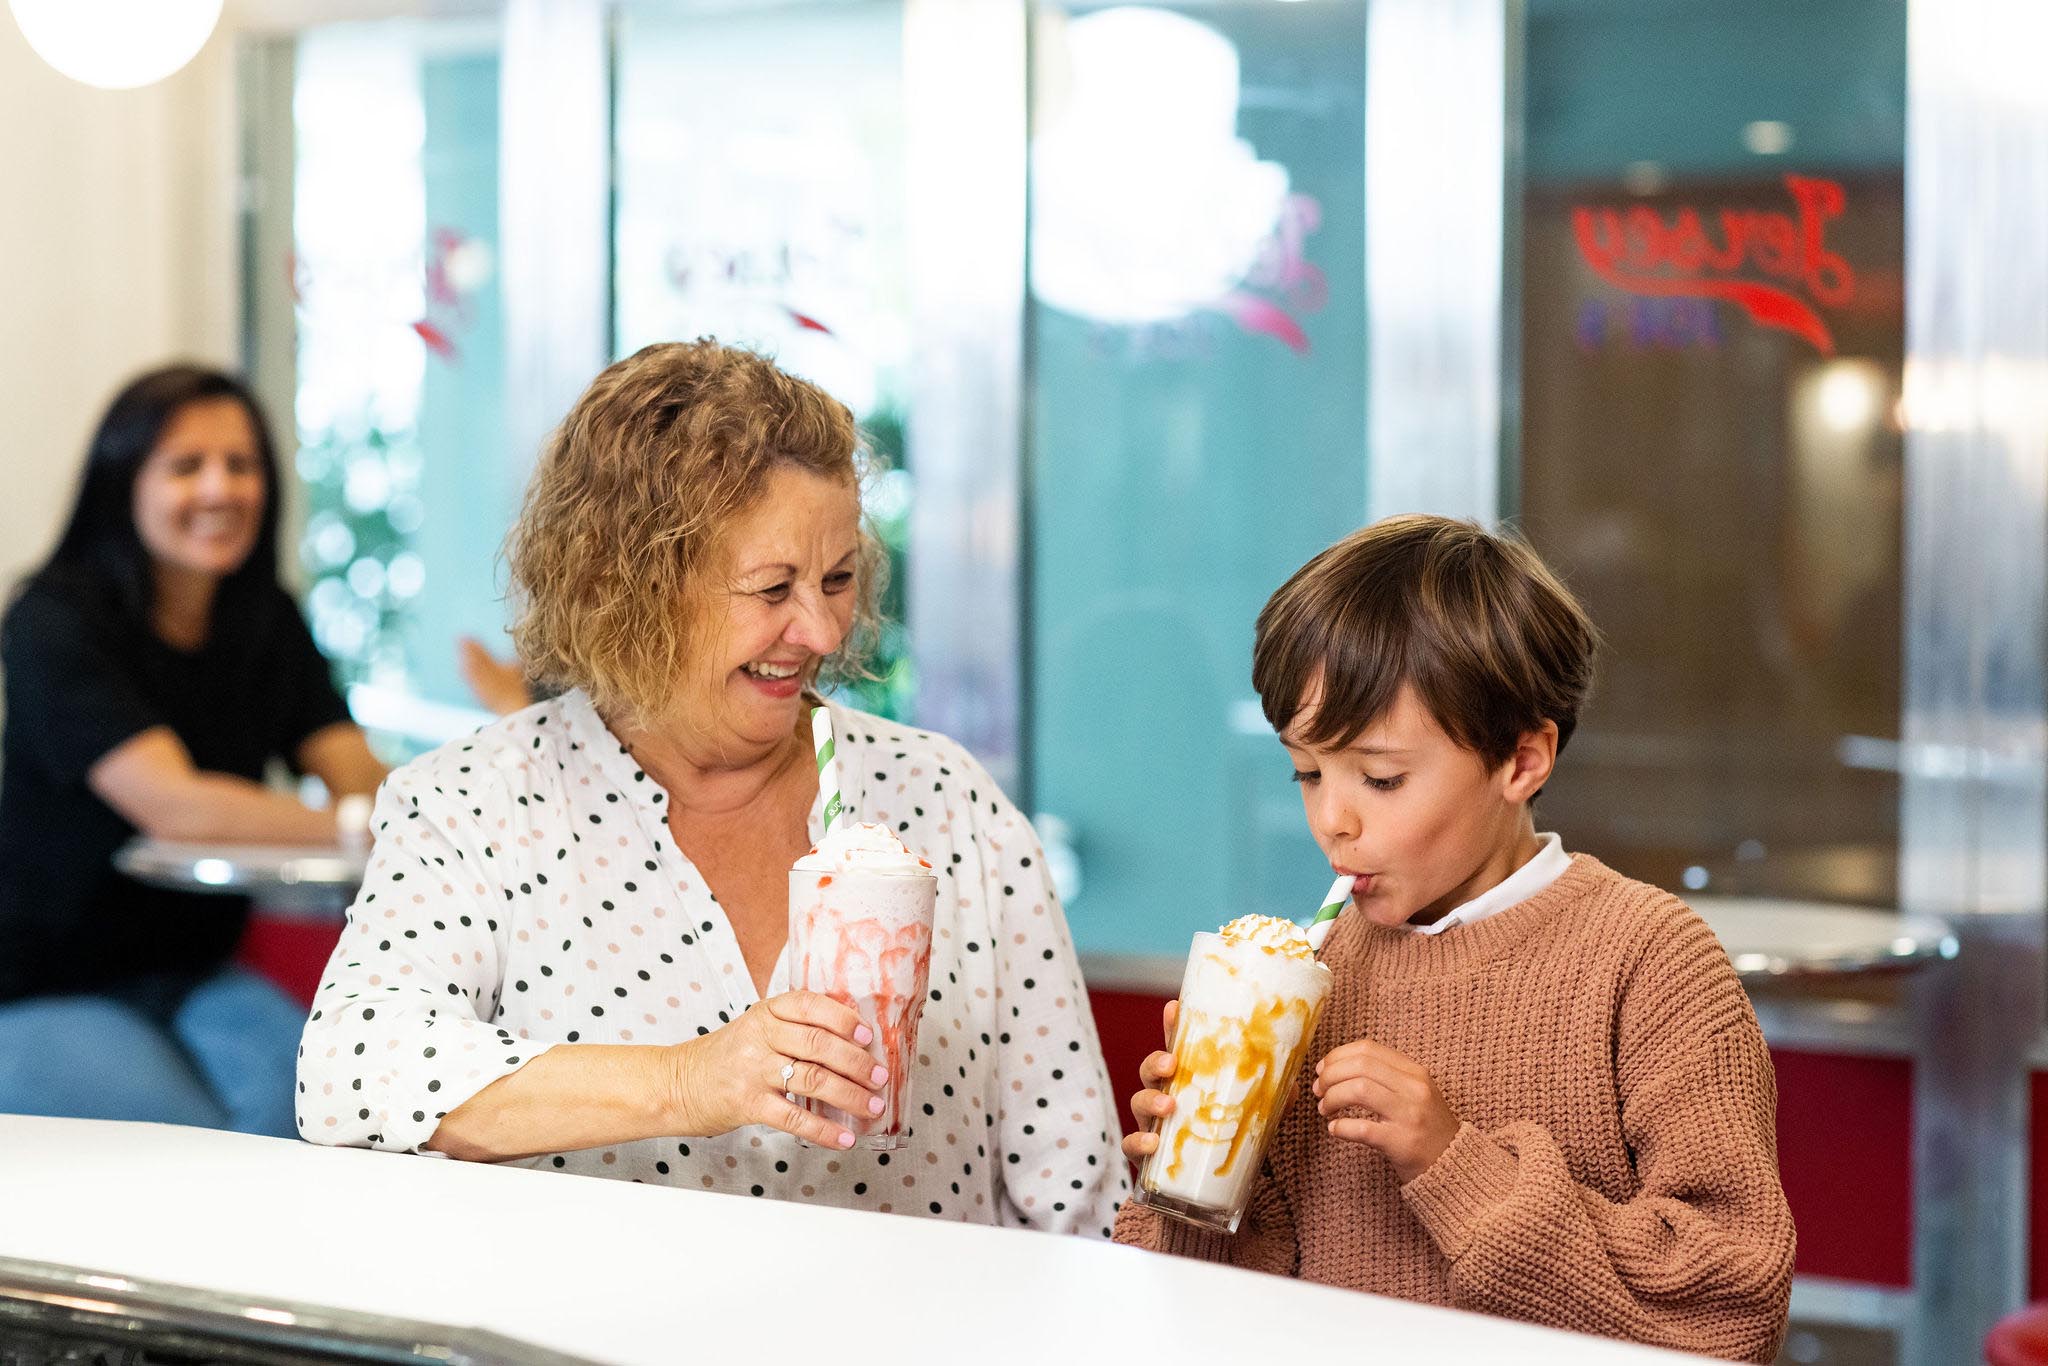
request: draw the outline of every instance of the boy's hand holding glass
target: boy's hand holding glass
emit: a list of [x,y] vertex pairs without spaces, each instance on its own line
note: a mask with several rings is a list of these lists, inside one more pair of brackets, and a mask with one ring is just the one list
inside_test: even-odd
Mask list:
[[1367,1039],[1340,1046],[1317,1063],[1312,1090],[1319,1100],[1319,1113],[1328,1118],[1353,1109],[1368,1112],[1362,1117],[1332,1117],[1329,1128],[1334,1137],[1366,1145],[1384,1154],[1392,1163],[1399,1181],[1405,1185],[1423,1174],[1455,1139],[1461,1122],[1443,1099],[1427,1068],[1397,1052]]
[[[1157,1122],[1172,1112],[1175,1103],[1164,1088],[1174,1075],[1176,1064],[1175,1056],[1169,1051],[1154,1051],[1140,1065],[1140,1079],[1145,1087],[1130,1098],[1130,1111],[1139,1126],[1139,1131],[1124,1136],[1122,1150],[1126,1158],[1139,1163],[1158,1149]],[[1178,1000],[1167,1002],[1163,1010],[1163,1037],[1170,1049],[1176,1023]]]

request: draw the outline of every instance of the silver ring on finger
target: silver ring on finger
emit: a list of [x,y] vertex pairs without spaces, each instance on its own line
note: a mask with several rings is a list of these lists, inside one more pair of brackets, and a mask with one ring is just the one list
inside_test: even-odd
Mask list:
[[797,1102],[793,1091],[788,1089],[796,1070],[796,1063],[793,1059],[785,1062],[779,1074],[779,1079],[785,1089],[783,1093],[786,1101],[793,1104]]

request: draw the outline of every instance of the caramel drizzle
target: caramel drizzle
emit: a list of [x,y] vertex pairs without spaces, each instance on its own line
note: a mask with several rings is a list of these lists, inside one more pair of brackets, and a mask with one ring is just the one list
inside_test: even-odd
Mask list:
[[[1307,999],[1279,998],[1256,1007],[1248,1017],[1205,1018],[1183,1008],[1173,1047],[1177,1068],[1169,1089],[1176,1102],[1176,1114],[1186,1116],[1173,1135],[1165,1175],[1178,1180],[1187,1163],[1186,1145],[1193,1138],[1208,1146],[1228,1140],[1224,1158],[1212,1171],[1218,1177],[1228,1176],[1249,1143],[1256,1152],[1259,1138],[1278,1118],[1292,1092],[1318,1010]],[[1227,1073],[1247,1087],[1240,1102],[1222,1099],[1222,1083]],[[1300,1022],[1291,1049],[1283,1044],[1288,1020]]]

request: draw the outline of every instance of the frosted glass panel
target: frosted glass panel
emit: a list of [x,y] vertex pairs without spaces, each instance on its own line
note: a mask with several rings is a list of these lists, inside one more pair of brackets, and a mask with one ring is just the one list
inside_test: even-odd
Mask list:
[[849,405],[877,453],[893,468],[869,490],[867,508],[894,559],[888,630],[877,664],[880,680],[852,688],[852,703],[895,716],[908,715],[913,687],[904,637],[904,557],[914,483],[904,442],[911,339],[906,214],[902,4],[880,3],[777,5],[748,11],[690,14],[662,5],[628,5],[621,14],[617,49],[615,295],[615,348],[621,356],[649,343],[709,336],[762,351]]
[[1364,6],[1243,4],[1040,9],[1034,54],[1030,447],[1030,755],[1035,805],[1070,827],[1082,880],[1069,908],[1079,944],[1093,951],[1183,953],[1189,933],[1248,910],[1302,916],[1328,884],[1328,869],[1306,832],[1284,754],[1263,720],[1248,681],[1254,616],[1266,597],[1303,559],[1359,524],[1366,508],[1364,252]]
[[1539,813],[1568,840],[1642,879],[1687,890],[1892,904],[1896,895],[1899,785],[1906,4],[1901,0],[1821,0],[1795,6],[1735,0],[1616,6],[1585,0],[1535,0],[1528,9],[1522,319],[1522,524],[1584,599],[1608,641],[1596,694]]
[[473,633],[506,653],[496,555],[519,498],[528,457],[506,450],[503,422],[503,333],[498,268],[499,32],[488,22],[394,22],[316,28],[298,39],[295,56],[293,257],[288,263],[296,310],[296,466],[308,508],[300,553],[312,630],[344,681],[389,699],[471,705],[456,668],[455,638]]

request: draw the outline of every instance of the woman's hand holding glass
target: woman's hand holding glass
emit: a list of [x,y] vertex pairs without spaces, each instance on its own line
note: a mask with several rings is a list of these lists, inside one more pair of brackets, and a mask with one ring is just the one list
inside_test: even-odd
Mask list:
[[809,1097],[853,1115],[879,1114],[885,1103],[878,1093],[889,1075],[867,1050],[873,1034],[850,1006],[811,992],[790,992],[764,1000],[729,1024],[675,1048],[675,1113],[684,1118],[683,1132],[710,1136],[757,1124],[778,1128],[819,1146],[846,1150],[855,1144],[856,1135],[803,1108],[799,1100]]
[[[1130,1110],[1140,1129],[1123,1137],[1122,1150],[1126,1158],[1139,1163],[1158,1149],[1157,1124],[1173,1111],[1176,1104],[1165,1088],[1175,1074],[1176,1058],[1170,1051],[1161,1050],[1149,1054],[1140,1065],[1140,1079],[1145,1087],[1130,1097]],[[1170,1050],[1177,1018],[1178,1001],[1166,1002],[1162,1017],[1164,1040]]]

